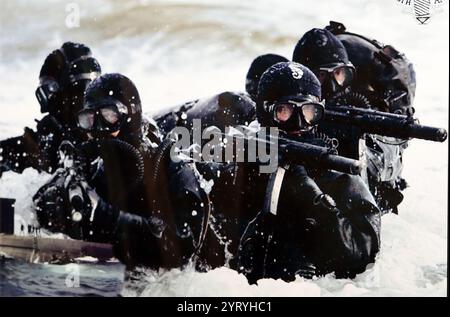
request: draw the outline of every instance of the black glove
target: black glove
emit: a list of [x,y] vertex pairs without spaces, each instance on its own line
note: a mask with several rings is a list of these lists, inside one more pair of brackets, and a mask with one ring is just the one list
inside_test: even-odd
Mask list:
[[75,175],[71,169],[60,169],[50,181],[38,190],[33,198],[36,208],[37,217],[41,226],[53,232],[59,232],[64,233],[76,239],[86,239],[86,234],[91,231],[90,226],[92,210],[92,206],[91,199],[88,194],[89,186],[77,175]]
[[305,167],[301,165],[294,165],[289,167],[290,177],[292,183],[286,185],[294,189],[293,197],[295,197],[295,203],[303,210],[305,219],[306,220],[305,224],[308,230],[313,230],[319,225],[326,225],[330,216],[338,211],[336,204],[332,197],[322,191],[313,178],[310,177]]
[[313,206],[322,205],[328,208],[332,208],[335,204],[331,197],[323,193],[323,192],[316,183],[309,175],[305,167],[301,165],[295,165],[288,168],[291,173],[298,187],[298,194],[296,198],[305,206]]
[[43,135],[55,134],[55,135],[59,136],[64,132],[64,128],[63,127],[54,116],[50,115],[46,115],[40,120],[35,120],[37,123],[36,129],[37,129],[38,134]]
[[59,232],[66,233],[71,224],[69,212],[70,208],[67,197],[66,192],[64,187],[59,185],[56,183],[52,183],[44,185],[33,198],[36,208],[36,212],[38,220],[41,226],[53,232]]

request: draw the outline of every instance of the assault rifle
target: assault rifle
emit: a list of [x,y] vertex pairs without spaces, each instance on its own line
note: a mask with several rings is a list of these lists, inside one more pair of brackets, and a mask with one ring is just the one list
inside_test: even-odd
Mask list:
[[327,123],[350,126],[356,127],[361,134],[367,133],[374,134],[402,139],[407,139],[414,138],[438,142],[444,142],[447,138],[447,131],[442,128],[427,126],[419,124],[417,119],[410,116],[384,112],[358,107],[337,105],[339,106],[327,106],[325,112],[323,122]]
[[[241,160],[236,160],[243,162],[242,157],[239,153],[252,152],[256,155],[256,147],[264,147],[266,155],[268,147],[272,153],[275,149],[278,160],[289,164],[299,164],[307,167],[334,170],[349,174],[357,175],[361,172],[363,165],[360,161],[350,158],[338,155],[334,148],[323,145],[318,145],[308,138],[291,139],[275,135],[265,135],[262,137],[259,135],[249,134],[242,132],[247,128],[243,126],[233,128],[233,132],[223,133],[217,128],[211,133],[220,137],[233,138],[242,142],[235,142],[236,151],[234,157],[241,156]],[[259,157],[259,161],[264,162],[265,160]],[[206,156],[215,157],[203,154],[203,160]]]

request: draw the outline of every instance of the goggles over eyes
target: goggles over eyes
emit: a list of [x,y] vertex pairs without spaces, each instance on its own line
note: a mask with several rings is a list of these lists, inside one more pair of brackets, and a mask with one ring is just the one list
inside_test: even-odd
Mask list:
[[101,74],[101,72],[94,71],[92,72],[82,73],[74,75],[73,74],[69,75],[69,80],[71,84],[74,84],[76,82],[83,80],[92,81],[99,77]]
[[342,64],[334,67],[328,68],[319,68],[316,72],[317,77],[322,85],[327,79],[333,78],[339,86],[346,86],[350,85],[354,76],[355,70],[354,66],[351,64]]
[[91,104],[87,104],[85,109],[81,110],[78,114],[78,123],[81,128],[85,130],[106,130],[115,131],[119,129],[121,121],[124,115],[128,114],[128,108],[119,101],[115,100],[113,101],[109,100],[109,101],[101,103]]
[[324,107],[323,103],[311,100],[298,101],[288,100],[289,101],[278,102],[274,104],[269,106],[270,107],[269,111],[273,113],[273,117],[274,121],[280,123],[284,123],[291,119],[295,115],[299,113],[306,124],[312,126],[318,124],[323,117],[324,113]]

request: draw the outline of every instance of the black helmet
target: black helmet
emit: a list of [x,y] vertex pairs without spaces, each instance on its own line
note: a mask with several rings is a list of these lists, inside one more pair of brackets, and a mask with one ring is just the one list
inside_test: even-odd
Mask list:
[[96,58],[84,56],[70,62],[64,74],[62,79],[63,83],[67,86],[76,86],[86,81],[90,83],[92,81],[101,75],[101,67]]
[[53,112],[53,114],[64,122],[73,124],[79,111],[83,108],[83,99],[86,88],[92,81],[101,75],[101,67],[95,58],[83,56],[69,63],[61,79],[61,90],[62,92],[61,101],[57,108]]
[[349,86],[353,78],[355,69],[348,57],[345,47],[335,35],[325,29],[314,28],[304,34],[295,47],[293,55],[293,61],[303,64],[309,68],[315,73],[322,85],[322,93],[324,98],[328,98],[337,92]]
[[246,77],[246,81],[245,88],[247,92],[253,100],[256,100],[258,86],[261,75],[271,66],[277,63],[282,62],[288,62],[288,59],[282,56],[274,54],[264,54],[266,55],[261,55],[254,59],[249,69]]
[[85,94],[83,110],[78,115],[78,124],[82,129],[103,135],[107,135],[120,130],[120,137],[127,138],[141,134],[142,116],[141,100],[137,89],[132,81],[125,76],[117,73],[103,75],[93,81],[87,88]]
[[79,58],[91,56],[91,50],[86,46],[82,44],[70,42],[65,42],[61,48],[54,51],[47,56],[41,68],[39,78],[40,83],[35,93],[39,103],[40,103],[42,113],[50,112],[51,113],[56,111],[62,100],[63,81],[65,81],[65,76],[68,72],[69,66],[70,63]]
[[[308,129],[312,126],[316,125],[323,115],[324,109],[323,105],[319,102],[321,98],[321,88],[320,83],[314,74],[306,66],[293,62],[281,62],[270,67],[261,77],[258,89],[257,102],[257,117],[259,122],[264,126],[276,126],[287,132],[296,131],[304,129]],[[287,115],[284,119],[277,116],[278,114]]]
[[416,79],[413,65],[405,56],[390,45],[384,45],[376,41],[354,34],[345,34],[337,35],[347,50],[350,59],[357,69],[357,79],[354,83],[355,89],[368,95],[372,104],[383,111],[388,111],[396,113],[411,114],[414,112],[412,105],[414,99],[416,86]]
[[45,61],[40,70],[39,78],[47,77],[51,77],[58,81],[59,81],[68,63],[69,63],[81,57],[90,57],[92,54],[90,48],[83,44],[70,42],[65,42],[60,48],[54,51],[48,55]]
[[60,49],[60,50],[64,55],[67,62],[71,62],[81,57],[88,57],[92,56],[92,52],[91,52],[90,48],[83,44],[79,43],[69,42],[65,42]]
[[412,105],[415,94],[416,84],[415,71],[413,65],[405,56],[390,45],[385,45],[374,39],[369,38],[362,35],[346,31],[346,27],[342,23],[331,21],[326,28],[336,35],[345,47],[350,59],[357,69],[357,79],[351,87],[369,97],[370,104],[383,111],[413,115],[414,111]]
[[349,58],[344,46],[336,36],[327,30],[323,29],[315,28],[304,34],[295,47],[292,60],[302,64],[313,70],[320,67],[333,67],[337,65],[345,64],[349,64]]

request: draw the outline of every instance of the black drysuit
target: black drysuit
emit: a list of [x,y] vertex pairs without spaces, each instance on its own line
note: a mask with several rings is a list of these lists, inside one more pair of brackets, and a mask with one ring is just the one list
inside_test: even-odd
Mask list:
[[[59,196],[64,198],[63,207],[56,210],[48,207],[48,203],[57,200],[52,196],[52,189],[59,183],[65,183],[58,180],[58,174],[33,197],[37,207],[37,213],[40,224],[51,231],[69,233],[73,238],[113,244],[115,256],[128,266],[145,265],[153,268],[166,267],[178,267],[187,263],[192,256],[196,254],[202,243],[203,218],[208,216],[206,211],[209,206],[206,195],[202,190],[189,164],[172,162],[168,156],[169,142],[163,143],[157,148],[152,148],[150,141],[144,137],[124,140],[108,140],[100,142],[88,142],[83,144],[81,155],[87,162],[84,170],[88,185],[84,197],[87,207],[81,222],[75,224],[66,216],[59,225],[54,220],[58,212],[68,216],[72,207],[65,197],[67,193],[64,189],[59,191]],[[73,230],[74,225],[80,227],[78,231]],[[94,160],[100,154],[101,160]]]
[[[208,259],[207,266],[218,266],[224,263],[246,274],[251,282],[263,277],[283,278],[291,281],[297,273],[303,275],[335,272],[338,277],[348,277],[364,271],[367,265],[375,261],[375,257],[379,249],[380,212],[367,186],[360,177],[324,170],[305,170],[303,166],[291,166],[286,169],[278,199],[277,215],[273,215],[268,209],[272,195],[270,189],[272,178],[277,175],[260,174],[258,163],[226,163],[197,163],[197,168],[205,179],[215,181],[209,195],[214,209],[210,223],[210,228],[202,252],[207,253],[203,258]],[[174,124],[190,127],[192,120],[202,118],[202,126],[214,125],[222,129],[227,125],[237,125],[250,121],[252,117],[236,116],[235,113],[250,113],[253,108],[253,102],[230,103],[232,109],[227,111],[230,115],[223,117],[222,113],[214,115],[216,120],[207,120],[221,108],[218,102],[219,98],[216,96],[190,106],[183,119]],[[317,132],[299,140],[323,146],[329,146],[329,139]],[[327,199],[316,201],[323,194],[328,194],[335,202]],[[201,108],[208,111],[196,111],[197,104]],[[201,117],[199,113],[205,113],[207,118]],[[164,121],[156,120],[166,125],[169,121]],[[174,116],[172,111],[166,118]],[[218,239],[207,239],[214,236]]]
[[[214,209],[213,217],[211,225],[214,233],[222,242],[222,246],[215,245],[216,241],[205,240],[206,250],[213,254],[221,254],[224,260],[218,260],[245,274],[252,283],[263,277],[272,278],[281,278],[288,281],[293,280],[297,274],[307,277],[335,272],[337,277],[351,277],[364,271],[367,265],[374,262],[380,243],[380,212],[374,199],[367,186],[360,177],[327,170],[307,169],[299,165],[287,165],[272,174],[260,173],[258,163],[232,163],[228,164],[199,164],[198,169],[206,179],[214,179],[214,184],[210,196]],[[325,145],[322,140],[307,138],[302,140],[318,145]],[[282,169],[282,181],[274,181]],[[272,210],[275,203],[276,209]]]

